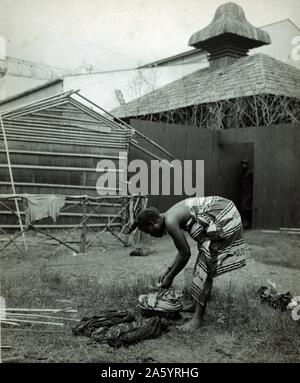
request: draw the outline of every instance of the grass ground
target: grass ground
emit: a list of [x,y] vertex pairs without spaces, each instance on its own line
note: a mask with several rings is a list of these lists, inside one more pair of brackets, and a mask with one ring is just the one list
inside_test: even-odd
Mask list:
[[[215,280],[212,300],[209,304],[204,327],[189,334],[182,334],[174,326],[170,326],[168,332],[155,339],[144,341],[127,348],[113,349],[107,345],[91,343],[90,338],[73,336],[68,321],[63,329],[40,325],[23,325],[21,329],[2,328],[1,334],[2,344],[12,346],[12,350],[2,351],[2,357],[22,356],[24,362],[208,362],[300,362],[300,321],[293,321],[290,312],[282,313],[260,303],[257,290],[269,280],[277,284],[278,288],[283,292],[290,291],[295,295],[300,295],[300,282],[299,237],[284,234],[277,236],[253,231],[246,234],[248,261],[246,268],[221,276]],[[24,258],[11,246],[1,256],[1,295],[5,297],[7,306],[59,308],[67,305],[60,300],[65,300],[78,310],[77,318],[95,315],[104,308],[127,308],[135,306],[139,295],[153,290],[157,277],[175,255],[174,246],[168,238],[145,244],[153,248],[153,252],[145,257],[129,257],[130,249],[122,247],[110,237],[104,239],[101,247],[93,247],[86,254],[75,256],[70,251],[62,249],[58,254],[48,257],[53,251],[53,245],[40,243],[41,238],[33,235],[28,252]],[[176,279],[175,287],[182,290],[184,283],[184,276],[182,272]],[[191,243],[193,254],[188,267],[192,267],[196,254],[195,244]],[[56,331],[52,333],[37,332],[45,330]]]

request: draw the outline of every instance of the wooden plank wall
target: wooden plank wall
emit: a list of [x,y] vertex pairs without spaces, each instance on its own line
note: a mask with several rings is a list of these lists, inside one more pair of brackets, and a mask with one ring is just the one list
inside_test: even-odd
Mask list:
[[[9,144],[10,156],[13,167],[13,174],[15,183],[16,193],[78,195],[83,195],[98,196],[96,189],[97,178],[104,173],[96,172],[97,162],[103,159],[108,159],[112,161],[116,164],[116,169],[119,168],[119,148],[108,148],[96,146],[86,146],[55,144],[43,142],[39,143],[28,141],[16,141],[10,140]],[[2,140],[0,142],[0,194],[8,194],[12,192],[7,163],[7,158]],[[117,213],[121,208],[120,204],[116,202],[115,206],[109,206],[104,204],[99,211],[103,215],[102,217],[92,216],[89,220],[88,224],[103,224],[107,221],[108,217]],[[81,208],[78,206],[68,210],[67,213],[59,217],[57,223],[59,225],[73,225],[79,223],[81,219]],[[16,218],[8,212],[5,212],[5,208],[0,206],[0,224],[3,226],[18,224]],[[88,207],[87,214],[96,214],[92,207]],[[47,225],[54,223],[49,219],[45,219],[42,223]],[[9,203],[10,207],[14,209],[14,203]],[[122,222],[118,218],[115,223]],[[24,212],[24,206],[20,208]],[[47,167],[46,169],[38,167]]]
[[[172,153],[179,159],[205,159],[205,195],[220,195],[233,200],[239,206],[239,188],[240,160],[247,157],[253,165],[254,173],[254,219],[253,223],[255,228],[263,228],[276,229],[280,227],[300,227],[300,128],[299,124],[286,124],[267,127],[254,127],[242,129],[230,129],[220,132],[199,128],[135,120],[131,120],[131,125],[158,143]],[[150,196],[149,203],[164,211],[183,196]],[[129,159],[139,158],[149,162],[151,158],[135,148],[131,148]],[[158,155],[164,156],[149,145],[142,145]]]
[[[201,129],[182,125],[176,125],[161,123],[154,123],[138,120],[131,120],[129,124],[152,139],[171,153],[177,158],[181,160],[192,160],[194,172],[193,175],[193,183],[195,186],[195,160],[205,160],[205,183],[204,187],[207,194],[212,195],[217,191],[216,186],[218,178],[217,170],[218,156],[218,132],[205,129]],[[166,210],[175,203],[182,199],[182,196],[170,195],[172,196],[150,196],[148,205],[152,205],[157,207],[162,210]],[[129,154],[129,160],[136,159],[144,159],[149,165],[152,158],[138,149],[131,146]],[[161,158],[170,160],[167,155],[164,155],[160,150],[156,149],[150,144],[142,140],[137,136],[140,145]],[[151,181],[149,176],[149,185]]]
[[[300,125],[295,124],[239,129],[231,129],[220,132],[192,127],[132,120],[131,125],[161,145],[181,160],[189,159],[194,160],[205,160],[205,195],[222,195],[233,200],[239,205],[238,178],[240,169],[239,162],[241,158],[247,158],[254,163],[254,228],[300,227],[300,180],[299,176],[300,162]],[[94,168],[100,157],[118,157],[119,149],[88,146],[66,145],[56,143],[15,141],[11,140],[9,144],[13,164],[22,164],[42,166],[56,166]],[[53,193],[71,195],[83,194],[96,195],[95,182],[100,173],[85,171],[66,171],[14,169],[15,182],[57,184],[57,189],[50,186],[17,185],[17,193]],[[130,148],[129,160],[143,158],[148,164],[152,157],[137,148],[140,146],[162,158],[168,158],[157,149],[137,136],[138,146]],[[149,205],[157,206],[162,212],[184,197],[171,195],[172,196],[150,196]],[[11,193],[10,186],[2,183],[9,182],[7,168],[0,168],[1,193]],[[81,154],[79,156],[54,156],[19,152],[23,150],[34,152],[48,152]],[[78,217],[63,217],[63,222],[72,223],[78,221]],[[4,164],[5,158],[4,147],[0,146],[0,163]],[[5,222],[12,223],[12,217],[5,215]],[[59,184],[79,186],[74,188],[68,187],[62,188]],[[109,214],[114,212],[108,208],[102,211]],[[195,182],[195,173],[192,178]]]
[[283,124],[269,127],[255,127],[236,130],[237,129],[231,129],[223,131],[220,136],[220,142],[227,144],[250,143],[254,144],[254,227],[261,228],[277,229],[280,227],[300,227],[300,217],[299,213],[300,205],[299,201],[300,195],[299,176],[299,140],[300,128],[299,124]]

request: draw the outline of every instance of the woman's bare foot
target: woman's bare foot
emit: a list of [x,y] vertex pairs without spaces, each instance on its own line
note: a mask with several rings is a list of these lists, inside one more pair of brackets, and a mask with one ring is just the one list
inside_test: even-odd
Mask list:
[[[191,302],[193,303],[188,303],[183,305],[183,307],[181,311],[184,312],[194,312],[195,310],[196,305],[195,302]],[[207,301],[210,301],[211,299],[211,295],[210,293],[207,297]]]
[[186,312],[194,312],[195,310],[195,303],[193,303],[195,302],[183,305],[183,307],[181,311]]

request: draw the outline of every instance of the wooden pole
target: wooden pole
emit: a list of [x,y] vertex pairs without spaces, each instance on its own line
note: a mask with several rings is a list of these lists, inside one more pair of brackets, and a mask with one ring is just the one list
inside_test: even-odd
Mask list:
[[14,311],[21,312],[45,312],[62,313],[66,313],[64,312],[71,313],[77,313],[78,311],[74,309],[72,309],[72,305],[71,307],[68,307],[60,309],[43,309],[37,308],[39,309],[27,308],[1,308],[0,311],[5,311],[6,313]]
[[82,202],[82,213],[83,221],[82,225],[81,238],[80,251],[81,253],[85,253],[86,244],[87,230],[87,202],[88,201],[84,200]]
[[134,209],[133,205],[134,207],[133,202],[134,202],[132,197],[130,197],[129,200],[129,217],[130,225],[132,225],[134,221]]
[[37,330],[30,328],[32,329],[17,328],[19,329],[12,328],[8,328],[2,328],[2,330],[9,331],[29,332],[30,333],[58,333],[63,334],[67,333],[65,331],[47,330]]
[[20,319],[15,318],[13,319],[12,320],[12,321],[18,323],[18,322],[23,323],[40,324],[44,324],[60,326],[64,326],[64,324],[59,322],[50,322],[40,321]]
[[68,318],[56,316],[47,315],[31,314],[21,313],[23,314],[17,313],[10,313],[6,315],[6,319],[13,320],[11,321],[15,320],[12,318],[19,319],[31,319],[40,318],[53,319],[57,319],[69,321],[73,321],[80,322],[80,320],[75,318]]
[[18,363],[18,362],[20,363],[24,361],[23,357],[21,356],[17,356],[13,357],[9,357],[1,360],[1,363]]
[[299,231],[300,233],[300,228],[282,228],[284,227],[278,229],[281,231]]
[[71,91],[62,92],[64,93],[61,92],[50,97],[49,96],[38,101],[32,101],[26,104],[16,106],[10,109],[5,110],[3,114],[6,116],[7,115],[14,114],[20,111],[21,110],[26,110],[26,112],[28,108],[30,108],[46,104],[47,106],[49,103],[56,102],[62,98],[66,98],[73,93],[78,92],[77,90],[69,90]]
[[[112,224],[115,219],[119,216],[121,216],[122,212],[126,210],[128,207],[129,203],[127,202],[125,206],[122,207],[122,208],[115,217],[110,220],[110,222],[106,223],[105,227],[101,231],[97,233],[93,239],[88,243],[86,247],[89,247],[102,233],[109,229],[109,228]],[[122,241],[121,238],[120,240]],[[122,198],[124,198],[123,196]]]
[[[31,228],[36,231],[41,233],[42,234],[55,240],[67,247],[73,251],[78,252],[76,249],[70,246],[66,243],[48,233],[31,224],[29,224],[27,228],[27,229]],[[7,205],[0,201],[0,204],[5,207],[15,215],[17,215],[14,211],[7,206]],[[22,220],[20,216],[21,221],[22,223]]]
[[[14,195],[16,194],[13,177],[10,159],[9,151],[6,136],[5,130],[1,114],[0,115],[0,119],[3,136],[5,147],[7,158],[8,165],[11,183],[12,189]],[[28,249],[25,235],[24,231],[21,217],[18,202],[16,198],[14,200],[15,202],[17,214],[22,235],[25,251],[29,250]]]
[[23,231],[18,232],[13,238],[10,238],[4,230],[0,227],[0,231],[9,238],[9,242],[4,245],[4,246],[0,248],[0,252],[2,251],[12,243],[17,247],[21,254],[23,254],[20,249],[15,242],[15,239],[19,237],[19,236],[23,234]]
[[[134,204],[133,197],[130,197],[129,200],[129,216],[130,228],[134,222]],[[135,241],[134,239],[134,235],[135,231],[129,236],[129,245],[134,245]]]
[[117,117],[113,115],[98,105],[77,92],[74,92],[74,94],[78,94],[77,95],[91,104],[95,106],[108,115],[113,118],[123,125],[124,125],[131,130],[133,129],[139,136],[143,138],[154,146],[173,159],[177,159],[172,154],[152,140],[146,136],[129,125]]
[[130,145],[141,151],[146,154],[150,156],[151,157],[163,162],[168,166],[172,168],[174,167],[174,166],[170,164],[170,163],[156,155],[148,150],[144,148],[139,144],[139,145],[132,142],[130,142]]

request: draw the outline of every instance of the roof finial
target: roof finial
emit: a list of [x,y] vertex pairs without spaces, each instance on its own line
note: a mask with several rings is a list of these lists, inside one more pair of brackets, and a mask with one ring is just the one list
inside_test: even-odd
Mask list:
[[261,29],[254,26],[247,21],[243,8],[233,2],[228,2],[218,7],[211,23],[205,28],[193,34],[189,40],[189,45],[197,48],[201,48],[209,53],[210,66],[215,68],[223,65],[227,65],[239,58],[248,54],[248,50],[257,47],[272,43],[269,34]]

